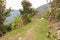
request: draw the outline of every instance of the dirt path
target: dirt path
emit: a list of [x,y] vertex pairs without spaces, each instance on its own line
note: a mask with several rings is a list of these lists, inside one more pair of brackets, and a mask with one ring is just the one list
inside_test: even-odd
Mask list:
[[34,40],[36,38],[36,34],[33,34],[32,31],[34,27],[32,27],[28,30],[27,31],[25,34],[25,35],[22,40]]
[[37,25],[34,25],[29,29],[26,31],[25,36],[21,39],[24,40],[36,40],[36,33],[33,33],[35,27],[36,28],[38,24],[37,22],[39,21],[36,22],[35,20],[36,24]]

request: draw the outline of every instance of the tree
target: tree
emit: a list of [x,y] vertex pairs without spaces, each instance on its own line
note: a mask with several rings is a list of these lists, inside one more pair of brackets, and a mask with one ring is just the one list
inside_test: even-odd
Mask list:
[[27,23],[31,21],[30,17],[31,18],[34,14],[35,16],[36,10],[30,7],[33,5],[28,1],[27,0],[23,0],[22,2],[23,10],[22,9],[20,10],[22,17],[22,21],[23,19],[25,23]]
[[12,9],[6,10],[5,7],[5,0],[0,0],[0,34],[2,35],[6,32],[5,25],[3,23],[8,14],[11,10]]
[[53,0],[53,2],[51,2],[51,16],[54,18],[56,18],[56,12],[59,7],[60,9],[60,0]]
[[50,5],[49,9],[50,7],[49,12],[49,16],[50,14],[49,19],[51,20],[55,20],[56,18],[56,9],[60,7],[59,4],[60,6],[60,1],[58,0],[54,0],[52,1],[50,0],[50,4],[48,5]]

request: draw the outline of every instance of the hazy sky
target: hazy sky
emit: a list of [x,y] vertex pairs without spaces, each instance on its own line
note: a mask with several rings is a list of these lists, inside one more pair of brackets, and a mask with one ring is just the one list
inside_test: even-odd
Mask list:
[[[22,9],[21,1],[23,0],[6,0],[6,8],[8,9],[10,7],[15,10]],[[45,0],[28,0],[32,3],[32,7],[36,8],[42,5],[47,3],[47,1]]]

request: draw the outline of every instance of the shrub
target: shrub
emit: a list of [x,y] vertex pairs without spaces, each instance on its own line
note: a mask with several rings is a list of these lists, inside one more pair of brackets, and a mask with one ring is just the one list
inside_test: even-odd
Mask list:
[[57,15],[56,16],[57,20],[60,20],[60,8],[56,10]]
[[7,25],[6,24],[6,29],[7,31],[11,31],[12,29],[11,24]]

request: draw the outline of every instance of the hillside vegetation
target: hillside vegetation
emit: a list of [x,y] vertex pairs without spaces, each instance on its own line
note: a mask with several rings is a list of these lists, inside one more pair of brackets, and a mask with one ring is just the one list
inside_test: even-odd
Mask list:
[[[49,39],[47,36],[48,28],[47,26],[51,23],[49,21],[45,20],[44,20],[38,19],[40,20],[35,20],[25,26],[24,26],[21,28],[19,28],[13,31],[9,32],[2,37],[1,36],[0,40],[18,40],[20,36],[22,39],[23,40],[51,40],[53,39]],[[54,33],[54,29],[52,32],[52,36]]]

